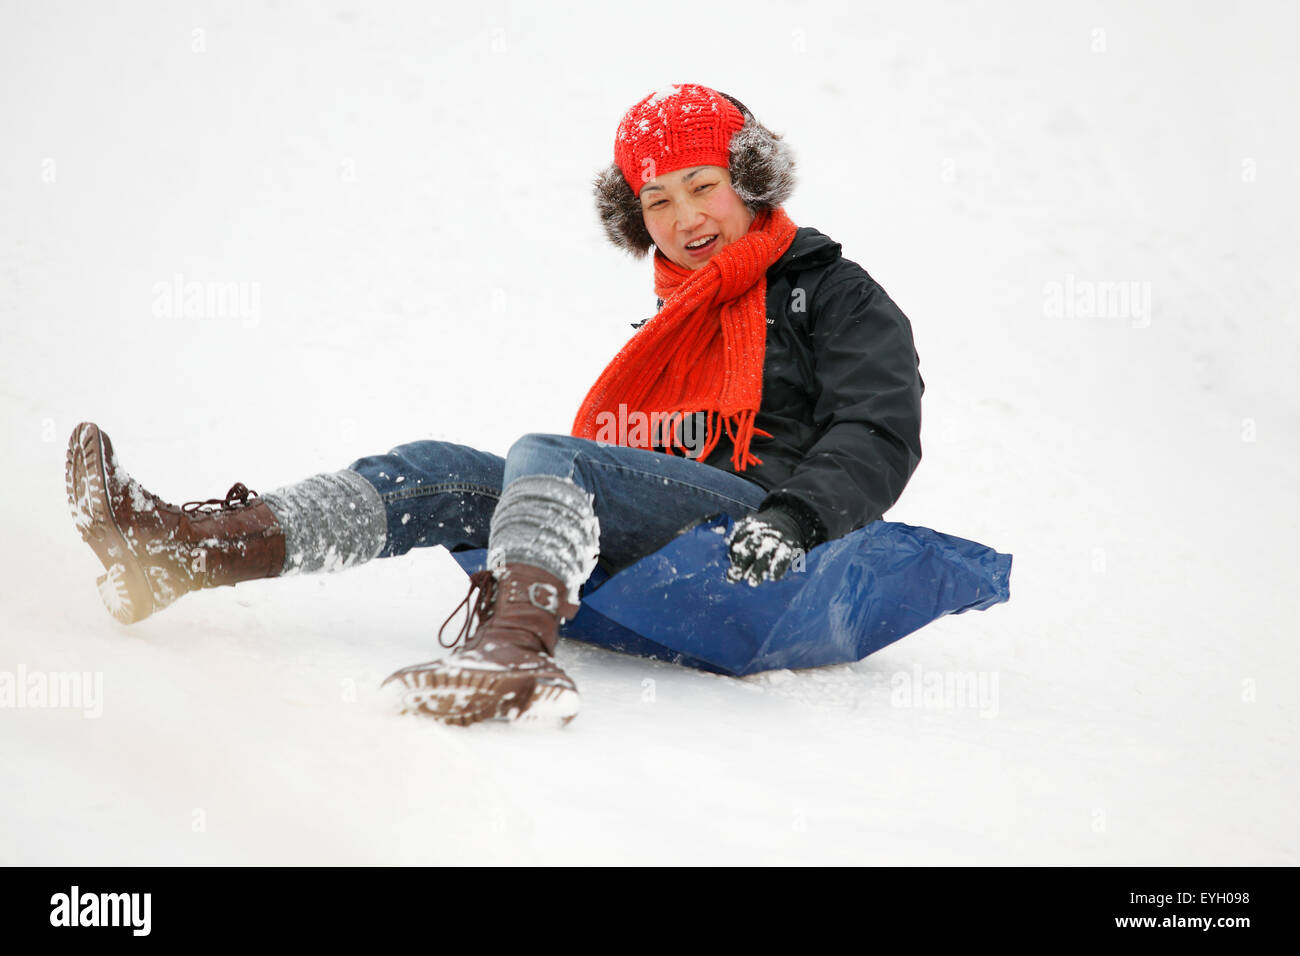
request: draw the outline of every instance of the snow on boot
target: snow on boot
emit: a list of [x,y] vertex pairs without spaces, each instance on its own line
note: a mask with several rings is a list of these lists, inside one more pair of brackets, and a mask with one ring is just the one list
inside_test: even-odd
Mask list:
[[284,560],[284,536],[274,514],[263,501],[248,501],[257,494],[237,482],[222,499],[186,503],[178,508],[146,490],[121,467],[108,436],[92,423],[81,423],[72,434],[66,460],[66,482],[69,506],[76,526],[107,571],[98,578],[100,594],[109,611],[122,623],[138,622],[190,591],[280,575]]
[[[453,651],[444,658],[405,668],[389,676],[381,686],[395,684],[400,694],[404,713],[421,713],[449,724],[466,725],[485,720],[568,723],[577,713],[579,698],[576,686],[553,659],[560,622],[577,614],[578,606],[567,602],[565,582],[541,567],[511,562],[496,574],[486,569],[471,575],[469,592],[439,630],[439,642]],[[468,606],[466,621],[452,644],[442,643],[442,631],[460,609]]]

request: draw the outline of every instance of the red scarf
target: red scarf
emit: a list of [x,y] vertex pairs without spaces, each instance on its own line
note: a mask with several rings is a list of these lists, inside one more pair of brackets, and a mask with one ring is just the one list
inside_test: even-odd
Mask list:
[[[761,402],[766,336],[766,271],[792,244],[797,228],[781,207],[757,213],[746,236],[722,248],[702,267],[693,271],[675,264],[655,249],[655,291],[664,301],[660,310],[619,351],[588,392],[574,420],[571,435],[595,440],[602,427],[598,417],[604,412],[618,421],[620,403],[630,412],[682,416],[699,411],[707,412],[706,438],[696,458],[703,461],[721,439],[720,422],[734,445],[732,461],[737,472],[762,461],[748,451],[753,434],[772,435],[753,426]],[[664,450],[671,454],[674,443],[688,450],[672,427]],[[633,445],[629,439],[628,447],[650,447],[650,443]]]

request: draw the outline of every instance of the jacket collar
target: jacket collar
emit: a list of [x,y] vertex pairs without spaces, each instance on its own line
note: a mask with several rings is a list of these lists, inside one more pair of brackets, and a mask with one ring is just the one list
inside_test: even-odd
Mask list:
[[786,252],[767,269],[769,276],[792,270],[805,269],[830,264],[840,257],[842,246],[813,227],[804,226],[798,228],[794,239]]

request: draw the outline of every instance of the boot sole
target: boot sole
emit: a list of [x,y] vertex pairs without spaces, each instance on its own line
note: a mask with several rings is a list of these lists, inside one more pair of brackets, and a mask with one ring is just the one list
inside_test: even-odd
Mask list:
[[402,711],[432,718],[451,725],[463,726],[486,721],[499,721],[527,725],[566,725],[578,714],[579,696],[576,690],[557,684],[533,682],[525,704],[517,709],[507,704],[508,697],[495,687],[501,672],[462,670],[452,673],[421,671],[415,675],[417,686],[411,686],[395,674],[383,683],[395,680],[399,684]]
[[117,523],[108,500],[104,450],[100,430],[94,424],[82,423],[74,431],[66,457],[66,486],[70,513],[84,541],[92,548],[107,573],[97,578],[99,594],[108,611],[122,624],[131,624],[149,616],[154,610],[153,597],[145,574]]
[[578,714],[579,698],[577,692],[569,688],[556,685],[542,685],[535,688],[526,710],[516,718],[516,723],[544,725],[555,723],[562,727],[566,725]]

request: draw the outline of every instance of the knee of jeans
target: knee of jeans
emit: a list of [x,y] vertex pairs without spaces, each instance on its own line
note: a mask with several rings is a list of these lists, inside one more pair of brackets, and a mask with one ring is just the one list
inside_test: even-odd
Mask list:
[[411,452],[411,448],[407,445],[399,445],[391,449],[382,456],[375,456],[376,463],[388,472],[392,472],[389,477],[405,476],[407,472],[415,475],[418,471]]
[[508,467],[527,464],[528,470],[549,465],[552,470],[571,477],[574,470],[574,462],[580,450],[581,440],[569,435],[554,433],[530,433],[522,436],[513,443],[507,455]]
[[415,457],[421,447],[430,445],[433,442],[427,441],[405,443],[394,447],[388,450],[386,457],[393,457],[408,461]]
[[442,443],[429,440],[424,440],[401,444],[392,448],[383,455],[373,456],[370,460],[372,469],[398,481],[408,481],[413,485],[421,484],[442,472],[454,463],[451,456],[447,454]]
[[523,453],[537,451],[549,451],[557,449],[567,452],[576,450],[582,440],[569,435],[557,433],[528,433],[517,439],[510,448],[509,454]]

